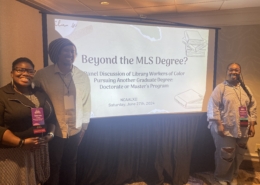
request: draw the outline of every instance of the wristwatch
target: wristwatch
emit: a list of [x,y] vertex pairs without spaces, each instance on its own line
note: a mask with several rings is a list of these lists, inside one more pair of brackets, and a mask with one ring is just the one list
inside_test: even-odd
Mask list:
[[53,139],[54,137],[54,133],[53,132],[49,132],[48,134],[47,132],[47,135],[51,135]]

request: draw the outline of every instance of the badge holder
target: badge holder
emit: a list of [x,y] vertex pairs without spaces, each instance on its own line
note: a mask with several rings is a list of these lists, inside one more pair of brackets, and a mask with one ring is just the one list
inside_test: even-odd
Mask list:
[[240,122],[240,126],[243,127],[248,127],[248,117],[247,108],[242,106],[240,107],[239,108]]
[[64,104],[65,110],[75,109],[75,107],[74,96],[72,95],[65,95],[64,98]]
[[46,131],[45,124],[44,115],[43,108],[31,108],[32,120],[32,124],[34,128],[33,130],[34,134],[36,134],[45,133]]

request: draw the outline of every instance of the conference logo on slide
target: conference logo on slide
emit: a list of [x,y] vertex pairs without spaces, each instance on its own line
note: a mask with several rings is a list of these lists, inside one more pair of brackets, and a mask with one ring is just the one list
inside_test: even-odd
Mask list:
[[183,43],[185,44],[186,56],[191,57],[205,57],[205,55],[207,48],[208,45],[205,39],[203,39],[198,31],[192,30],[186,30],[185,32],[184,30],[184,34]]

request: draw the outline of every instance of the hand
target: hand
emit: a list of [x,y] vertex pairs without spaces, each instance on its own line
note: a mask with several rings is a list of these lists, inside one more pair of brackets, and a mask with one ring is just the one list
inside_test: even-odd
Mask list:
[[39,139],[38,137],[33,137],[35,138],[28,138],[24,140],[24,143],[22,147],[24,149],[30,149],[30,150],[38,148],[40,146]]
[[249,138],[250,137],[254,137],[255,134],[255,130],[254,125],[250,125],[248,133]]
[[220,124],[218,124],[217,127],[218,133],[220,136],[224,136],[224,127],[222,123]]
[[40,144],[43,145],[44,145],[53,139],[53,136],[48,134],[44,136],[38,139],[40,139]]

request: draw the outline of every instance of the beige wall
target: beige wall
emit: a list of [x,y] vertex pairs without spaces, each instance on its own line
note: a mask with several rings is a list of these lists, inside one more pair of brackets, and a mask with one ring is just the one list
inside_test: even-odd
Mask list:
[[[219,34],[218,60],[217,63],[217,83],[219,83],[225,79],[226,67],[230,62],[237,62],[242,65],[243,75],[246,83],[251,89],[257,101],[260,105],[260,81],[259,83],[260,75],[260,18],[259,20],[260,14],[259,7],[251,10],[240,10],[234,13],[234,11],[226,11],[223,13],[203,13],[189,14],[175,17],[171,16],[166,16],[165,20],[167,19],[173,21],[189,24],[208,26],[217,26],[221,27]],[[43,67],[42,36],[41,15],[39,11],[13,0],[0,0],[0,87],[11,81],[9,75],[12,61],[17,58],[23,56],[29,57],[35,64],[37,69]],[[255,144],[260,142],[260,120],[258,119],[259,126],[256,127],[256,136],[249,141],[248,146],[249,150],[248,152],[251,156],[256,157],[255,148]],[[260,118],[260,107],[258,113]],[[225,26],[227,25],[236,25],[234,26]]]
[[[259,73],[260,65],[260,25],[248,25],[246,26],[230,26],[222,27],[219,33],[218,45],[217,76],[217,84],[225,80],[227,63],[236,62],[241,64],[243,77],[246,85],[248,85],[252,92],[259,105],[260,105],[260,71]],[[255,146],[256,142],[260,144],[260,106],[258,106],[258,121],[259,125],[256,128],[256,136],[250,139],[248,145],[250,155],[256,157]]]
[[248,152],[245,159],[249,159],[259,161],[259,157],[255,151],[255,145],[260,143],[260,71],[259,73],[260,66],[260,6],[255,8],[249,8],[233,10],[216,11],[210,12],[187,13],[179,15],[178,14],[168,15],[162,15],[154,17],[155,19],[166,20],[173,22],[182,23],[200,26],[216,27],[221,28],[219,31],[218,45],[216,82],[217,84],[225,80],[226,72],[226,68],[229,63],[234,62],[240,63],[242,67],[242,71],[246,85],[249,86],[258,104],[258,126],[256,126],[256,133],[255,137],[251,138],[248,143]]
[[34,62],[36,69],[42,68],[43,64],[42,34],[41,15],[38,10],[36,10],[19,2],[12,0],[0,0],[0,72],[0,86],[4,85],[11,81],[10,78],[11,64],[16,58],[21,57],[28,57]]

